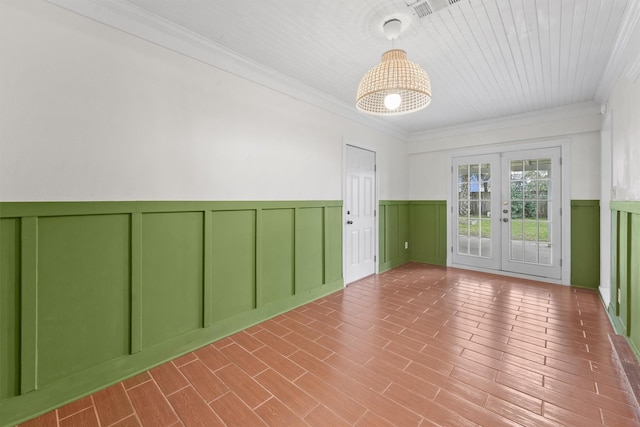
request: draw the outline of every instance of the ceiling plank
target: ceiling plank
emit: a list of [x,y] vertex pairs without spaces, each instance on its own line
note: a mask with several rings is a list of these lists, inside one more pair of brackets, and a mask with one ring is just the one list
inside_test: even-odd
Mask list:
[[237,75],[311,102],[350,118],[358,114],[354,105],[356,88],[363,74],[379,62],[381,54],[392,46],[382,33],[382,22],[391,18],[401,18],[405,29],[394,45],[407,51],[409,59],[425,68],[431,77],[433,100],[430,107],[415,114],[390,118],[362,117],[364,123],[376,122],[383,129],[393,128],[406,134],[519,114],[597,99],[601,102],[619,73],[622,47],[638,23],[639,0],[462,0],[424,18],[418,18],[412,7],[414,0],[342,0],[319,2],[245,0],[241,2],[219,2],[202,0],[47,0],[61,6]]

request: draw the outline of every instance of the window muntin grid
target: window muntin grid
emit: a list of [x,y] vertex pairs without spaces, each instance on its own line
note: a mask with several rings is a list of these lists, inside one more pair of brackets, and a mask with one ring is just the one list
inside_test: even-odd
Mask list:
[[532,159],[513,160],[510,163],[509,189],[510,197],[510,261],[547,265],[551,265],[553,259],[552,230],[550,214],[553,201],[551,195],[552,162],[551,158],[536,158]]
[[491,165],[487,163],[471,163],[458,165],[457,175],[458,179],[457,202],[457,209],[458,217],[456,227],[456,234],[457,238],[456,249],[458,254],[486,258],[491,258],[493,250],[491,240]]

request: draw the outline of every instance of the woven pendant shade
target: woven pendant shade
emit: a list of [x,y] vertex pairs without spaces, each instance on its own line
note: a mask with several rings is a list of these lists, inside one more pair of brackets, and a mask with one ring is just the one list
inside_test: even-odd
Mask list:
[[[380,64],[374,67],[363,76],[358,87],[356,102],[357,109],[362,112],[375,115],[399,115],[421,110],[431,103],[431,95],[430,80],[426,72],[418,65],[407,60],[405,51],[398,49],[393,49],[384,53]],[[400,104],[395,108],[388,108],[385,104],[385,98],[392,94],[400,95]]]

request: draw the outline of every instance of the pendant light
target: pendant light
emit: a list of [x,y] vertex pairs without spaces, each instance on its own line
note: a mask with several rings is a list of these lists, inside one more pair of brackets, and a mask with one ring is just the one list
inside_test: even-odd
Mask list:
[[[431,95],[430,80],[426,72],[418,65],[407,60],[406,51],[398,49],[391,49],[383,54],[381,63],[368,71],[362,78],[358,87],[356,101],[356,108],[362,112],[375,115],[399,115],[418,111],[426,107],[431,101]],[[395,40],[401,32],[402,22],[397,19],[392,19],[384,23],[383,28],[386,37],[390,40]]]

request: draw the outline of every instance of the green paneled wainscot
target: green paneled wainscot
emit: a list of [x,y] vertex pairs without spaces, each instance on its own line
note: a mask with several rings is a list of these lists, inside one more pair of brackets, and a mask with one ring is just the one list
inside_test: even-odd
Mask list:
[[426,201],[392,201],[386,200],[379,203],[379,270],[384,271],[398,266],[408,261],[415,261],[438,265],[446,265],[446,247],[447,243],[446,232],[447,223],[446,212],[446,201],[442,200]]
[[626,337],[636,354],[640,359],[640,201],[615,201],[610,204],[612,216],[612,242],[611,295],[608,310],[617,333]]
[[[446,265],[447,257],[447,208],[445,200],[430,200],[428,201],[381,201],[379,209],[379,243],[380,271],[384,271],[402,264],[410,260],[438,265]],[[600,213],[599,200],[571,200],[571,207],[571,285],[596,289],[600,281],[599,259],[600,255]],[[408,248],[404,248],[407,241]]]
[[342,288],[342,201],[298,201],[294,202],[94,202],[0,203],[0,425],[10,425],[34,416],[251,325]]
[[[342,201],[298,201],[294,202],[102,202],[0,203],[0,425],[10,425],[48,410],[261,321],[342,288]],[[379,202],[379,271],[384,271],[411,260],[446,266],[446,201],[383,201]],[[637,259],[640,225],[638,204],[628,203],[614,207],[615,236],[614,271],[621,304],[612,296],[610,311],[618,329],[630,337],[636,350],[640,341],[637,307],[639,269]],[[572,201],[572,263],[580,263],[583,268],[572,268],[572,284],[592,287],[598,284],[598,201]]]
[[571,282],[572,286],[597,289],[600,283],[600,204],[599,200],[571,200]]

